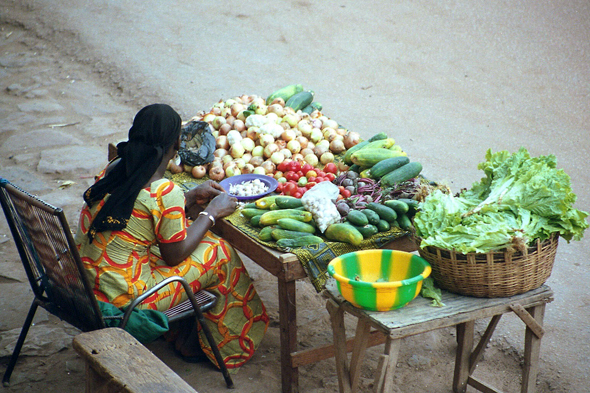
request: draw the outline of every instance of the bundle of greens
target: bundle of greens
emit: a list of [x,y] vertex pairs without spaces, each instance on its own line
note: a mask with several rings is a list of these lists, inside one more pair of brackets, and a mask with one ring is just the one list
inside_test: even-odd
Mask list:
[[504,249],[519,251],[537,239],[545,240],[556,232],[567,241],[581,239],[588,224],[586,220],[588,213],[572,208],[577,196],[572,192],[570,178],[563,170],[556,168],[556,159],[554,155],[532,157],[524,147],[517,152],[512,154],[506,151],[493,153],[489,149],[486,154],[486,161],[478,165],[478,169],[482,169],[486,175],[480,182],[474,183],[471,189],[465,190],[454,196],[437,190],[426,197],[414,219],[415,232],[423,241],[421,247],[429,245],[462,253],[476,252],[480,253]]

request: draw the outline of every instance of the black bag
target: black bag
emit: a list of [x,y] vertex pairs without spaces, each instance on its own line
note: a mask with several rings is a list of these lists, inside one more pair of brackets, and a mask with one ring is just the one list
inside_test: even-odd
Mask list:
[[216,146],[216,140],[212,133],[211,127],[208,122],[200,121],[190,121],[181,129],[181,140],[180,149],[178,153],[182,163],[191,166],[197,166],[206,164],[212,162],[214,158],[214,153]]

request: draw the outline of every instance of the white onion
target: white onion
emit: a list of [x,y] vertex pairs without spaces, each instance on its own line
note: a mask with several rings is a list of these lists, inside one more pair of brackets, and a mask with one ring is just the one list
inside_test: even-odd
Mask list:
[[264,152],[264,147],[262,146],[256,146],[252,151],[252,153],[251,153],[253,157],[259,157],[263,156]]
[[233,129],[234,129],[240,132],[246,130],[246,127],[243,120],[237,119],[233,122]]
[[227,136],[223,135],[216,138],[216,148],[219,149],[229,149],[229,144]]
[[276,165],[280,164],[285,158],[284,154],[278,151],[272,154],[270,158],[272,162]]
[[318,162],[318,157],[314,154],[309,154],[304,157],[304,161],[315,167],[317,166]]
[[282,149],[279,151],[284,155],[285,159],[287,158],[291,158],[293,153],[288,149],[286,148]]
[[240,143],[244,148],[246,152],[250,152],[254,149],[255,145],[255,141],[247,137],[241,140]]
[[287,143],[287,149],[292,152],[291,153],[295,154],[300,152],[301,150],[301,145],[299,141],[297,140],[292,140]]
[[233,158],[238,158],[242,157],[245,152],[245,149],[241,142],[238,142],[231,145],[230,149],[230,153]]
[[268,144],[264,149],[264,155],[266,158],[270,158],[270,157],[273,153],[278,151],[280,150],[278,145],[275,143],[270,143],[272,144]]
[[313,128],[313,129],[309,138],[313,143],[318,143],[323,137],[322,131],[318,128]]

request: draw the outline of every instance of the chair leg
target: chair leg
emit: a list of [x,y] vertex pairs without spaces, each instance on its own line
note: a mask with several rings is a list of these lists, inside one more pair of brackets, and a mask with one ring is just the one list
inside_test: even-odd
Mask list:
[[204,315],[199,308],[195,309],[198,322],[201,326],[209,344],[214,354],[216,360],[225,380],[226,384],[229,389],[233,389],[234,385],[230,375],[221,355],[218,347],[214,340],[210,330],[205,321]]
[[12,354],[8,365],[3,377],[3,386],[7,388],[10,384],[10,378],[18,358],[28,332],[35,314],[38,307],[38,303],[35,299],[31,305],[18,339],[15,347]]

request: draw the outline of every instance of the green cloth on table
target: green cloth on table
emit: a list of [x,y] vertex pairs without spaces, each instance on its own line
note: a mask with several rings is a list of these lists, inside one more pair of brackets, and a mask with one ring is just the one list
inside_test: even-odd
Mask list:
[[[169,330],[168,317],[162,312],[155,310],[145,310],[135,308],[131,313],[130,317],[124,329],[143,344],[145,344],[153,341]],[[122,321],[124,315],[124,311],[109,303],[98,301],[99,308],[103,317],[122,317],[120,318],[105,318],[105,325],[108,327],[119,327]]]

